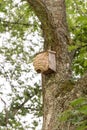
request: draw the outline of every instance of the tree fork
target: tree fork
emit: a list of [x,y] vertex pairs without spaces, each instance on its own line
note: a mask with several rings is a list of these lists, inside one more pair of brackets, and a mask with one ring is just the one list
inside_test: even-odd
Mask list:
[[[44,50],[46,50],[50,49],[54,51],[56,51],[56,66],[57,68],[56,73],[45,75],[42,74],[42,78],[43,98],[43,105],[44,103],[43,112],[43,126],[42,130],[75,130],[75,126],[73,126],[70,124],[65,123],[65,124],[59,122],[58,119],[60,113],[69,108],[69,102],[74,99],[81,95],[87,86],[87,82],[86,80],[87,76],[84,76],[82,80],[81,81],[74,84],[71,81],[72,74],[71,71],[71,60],[67,49],[69,42],[69,37],[67,24],[66,19],[66,15],[65,0],[28,0],[29,3],[35,12],[41,22],[42,29],[44,38]],[[85,83],[82,85],[84,86],[82,90],[81,88],[82,88],[81,84],[85,79]],[[79,88],[79,92],[77,91]]]

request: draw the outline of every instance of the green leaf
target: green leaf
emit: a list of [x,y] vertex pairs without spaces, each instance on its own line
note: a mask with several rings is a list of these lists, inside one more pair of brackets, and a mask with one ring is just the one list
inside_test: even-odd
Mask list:
[[87,23],[87,17],[83,16],[79,16],[77,19],[77,21],[84,22],[82,23]]
[[82,97],[81,97],[77,99],[76,99],[70,103],[73,107],[74,106],[80,105],[86,102],[86,98]]
[[84,67],[87,67],[87,58],[84,62]]
[[84,105],[82,106],[77,110],[81,113],[87,115],[87,105]]
[[86,130],[87,126],[86,125],[82,125],[77,128],[75,129],[78,130]]
[[70,110],[68,110],[64,111],[61,115],[60,114],[59,121],[63,121],[63,122],[68,120],[68,119],[71,115],[72,114]]

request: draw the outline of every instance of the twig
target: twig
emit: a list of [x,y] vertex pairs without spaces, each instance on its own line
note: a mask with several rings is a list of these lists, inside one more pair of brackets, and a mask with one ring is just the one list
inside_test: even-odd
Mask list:
[[8,112],[6,106],[6,102],[1,98],[2,103],[3,102],[5,107],[4,107],[6,115],[6,119],[5,117],[6,123],[6,130],[8,130],[7,123],[8,125]]
[[8,26],[12,25],[16,25],[20,26],[18,25],[27,26],[25,27],[34,26],[31,24],[27,23],[15,22],[10,21],[12,22],[8,21],[6,21],[2,19],[0,19],[0,24],[1,22],[0,27],[1,25]]
[[78,47],[74,50],[73,49],[70,53],[70,56],[72,60],[71,61],[76,57],[76,55],[77,51],[79,55],[79,53],[81,48],[87,47],[87,44],[85,45],[82,46],[82,45]]

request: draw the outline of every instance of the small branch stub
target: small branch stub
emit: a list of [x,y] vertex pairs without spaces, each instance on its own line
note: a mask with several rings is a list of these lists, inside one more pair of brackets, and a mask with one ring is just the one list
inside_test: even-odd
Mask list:
[[39,55],[38,53],[34,59],[33,63],[34,67],[37,72],[38,73],[42,73],[47,74],[51,73],[56,72],[56,52],[52,51],[49,50],[49,51],[40,52]]

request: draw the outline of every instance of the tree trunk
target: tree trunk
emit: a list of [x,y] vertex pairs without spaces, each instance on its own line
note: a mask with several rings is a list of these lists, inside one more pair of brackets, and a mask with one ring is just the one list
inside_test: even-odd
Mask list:
[[[43,73],[42,77],[43,97],[43,105],[44,103],[43,110],[43,126],[42,130],[75,130],[75,126],[73,126],[70,124],[65,123],[65,124],[58,121],[58,116],[59,118],[60,113],[69,108],[69,102],[84,93],[84,89],[85,91],[87,86],[87,80],[86,82],[87,75],[86,75],[80,80],[74,84],[71,81],[72,75],[71,66],[72,62],[69,54],[68,51],[67,47],[69,43],[69,37],[67,24],[66,19],[65,0],[28,0],[29,4],[30,4],[41,22],[41,27],[43,31],[44,40],[44,50],[49,50],[49,49],[56,52],[56,73],[49,74],[45,75]],[[82,83],[83,85],[80,84]]]

